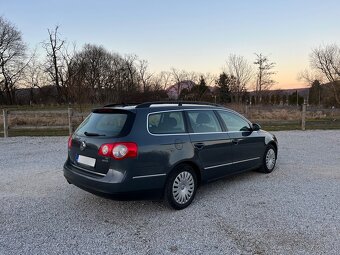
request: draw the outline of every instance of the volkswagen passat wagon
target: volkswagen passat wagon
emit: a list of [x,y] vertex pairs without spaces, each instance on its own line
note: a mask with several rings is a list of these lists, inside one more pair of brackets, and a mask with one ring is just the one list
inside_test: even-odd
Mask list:
[[188,206],[193,200],[198,187],[203,184],[230,175],[256,169],[268,174],[273,171],[277,159],[278,145],[276,137],[268,132],[262,130],[258,124],[253,124],[244,117],[236,112],[221,106],[206,103],[180,102],[155,102],[135,105],[109,105],[95,110],[89,115],[68,140],[68,157],[64,165],[64,175],[68,182],[90,192],[101,195],[108,195],[115,198],[165,198],[169,205],[176,209],[182,209]]

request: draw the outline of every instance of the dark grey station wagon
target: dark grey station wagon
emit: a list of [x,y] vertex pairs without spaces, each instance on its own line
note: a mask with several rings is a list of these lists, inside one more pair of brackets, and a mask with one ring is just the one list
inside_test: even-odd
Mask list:
[[164,198],[174,209],[182,209],[188,206],[192,201],[199,185],[230,175],[256,169],[268,174],[273,171],[277,159],[278,145],[276,137],[268,132],[262,130],[258,124],[253,124],[241,115],[234,111],[221,106],[205,103],[183,102],[154,102],[135,105],[108,105],[102,108],[94,109],[68,140],[68,157],[64,166],[64,175],[68,182],[94,194],[105,195],[118,199],[135,198]]

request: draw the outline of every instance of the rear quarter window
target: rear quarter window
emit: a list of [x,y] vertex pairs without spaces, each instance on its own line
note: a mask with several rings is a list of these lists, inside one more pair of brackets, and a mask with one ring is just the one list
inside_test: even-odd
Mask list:
[[185,127],[183,118],[183,114],[180,110],[176,112],[168,112],[156,113],[152,113],[148,115],[148,129],[150,133],[155,134],[169,134],[184,133],[185,131]]

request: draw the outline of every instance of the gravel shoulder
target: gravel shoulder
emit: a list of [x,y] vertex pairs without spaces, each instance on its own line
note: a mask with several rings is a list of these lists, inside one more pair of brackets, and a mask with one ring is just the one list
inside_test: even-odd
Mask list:
[[171,210],[160,201],[115,201],[95,196],[66,183],[62,173],[62,168],[67,152],[67,137],[18,137],[0,140],[0,254],[163,254],[340,254],[340,129],[330,131],[291,131],[273,132],[279,140],[279,155],[277,169],[271,174],[267,175],[254,172],[246,173],[223,179],[200,188],[192,205],[181,211]]

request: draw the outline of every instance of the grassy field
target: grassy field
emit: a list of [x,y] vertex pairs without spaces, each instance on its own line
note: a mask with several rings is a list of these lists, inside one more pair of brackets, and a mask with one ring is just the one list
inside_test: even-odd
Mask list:
[[[301,130],[301,122],[297,120],[288,120],[290,121],[282,120],[272,120],[270,121],[266,121],[260,122],[262,128],[268,131],[293,130]],[[335,119],[337,120],[326,118],[328,119],[307,119],[306,122],[306,130],[325,130],[336,129],[340,129],[340,119]]]
[[10,137],[19,136],[68,136],[68,129],[52,129],[44,130],[32,129],[29,129],[25,130],[9,130],[9,135]]
[[54,110],[52,111],[59,110],[67,110],[69,106],[70,107],[77,111],[81,112],[85,111],[89,112],[91,109],[96,108],[101,106],[99,105],[93,105],[88,104],[84,105],[36,105],[12,105],[0,106],[0,109],[7,109],[10,111],[45,111]]
[[[10,125],[9,136],[68,136],[68,118],[67,111],[68,105],[60,106],[17,106],[5,107],[11,112],[8,116]],[[259,123],[263,129],[270,131],[289,130],[301,130],[301,111],[295,107],[254,107],[246,109],[243,105],[228,105],[227,107],[231,108],[243,114],[254,123]],[[306,130],[329,129],[340,129],[340,109],[333,110],[327,109],[308,109],[306,115]],[[72,107],[75,113],[71,120],[75,129],[83,120],[87,116],[91,109],[96,108],[96,106],[90,105],[84,105],[82,106]],[[0,120],[0,137],[3,136],[3,120],[1,115]],[[53,127],[48,129],[42,129],[38,127]]]

